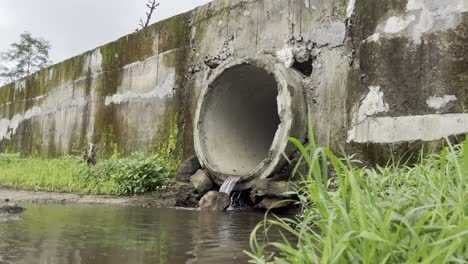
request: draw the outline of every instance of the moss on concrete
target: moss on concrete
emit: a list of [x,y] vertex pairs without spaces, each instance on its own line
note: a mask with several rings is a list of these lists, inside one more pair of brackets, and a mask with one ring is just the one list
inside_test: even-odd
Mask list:
[[151,141],[149,148],[149,152],[153,154],[158,154],[162,159],[167,167],[174,171],[178,168],[182,160],[183,148],[183,143],[180,139],[180,133],[178,121],[178,116],[177,109],[167,109],[157,129],[156,135]]
[[185,13],[170,18],[160,22],[160,30],[159,37],[158,52],[161,54],[165,52],[170,50],[183,48],[189,46],[190,27],[189,25],[190,17],[190,13]]
[[[92,72],[87,64],[94,51],[87,52],[40,71],[24,79],[24,89],[15,89],[15,84],[10,84],[0,88],[0,108],[0,114],[6,118],[10,119],[17,113],[23,113],[34,106],[40,106],[42,96],[46,95],[54,89],[58,89],[69,82],[74,88],[76,84],[70,82],[84,82],[84,93],[88,101],[92,97],[92,87],[96,88],[97,101],[88,103],[83,110],[83,126],[72,126],[75,131],[70,133],[71,138],[68,146],[60,146],[61,141],[56,139],[58,135],[55,124],[55,119],[51,118],[47,123],[47,137],[43,138],[42,120],[30,120],[21,125],[22,131],[9,140],[5,140],[0,143],[0,150],[20,151],[26,154],[41,153],[45,156],[52,157],[62,154],[62,147],[69,151],[81,152],[86,149],[88,142],[87,128],[91,119],[89,115],[93,114],[94,125],[93,140],[99,147],[98,151],[101,158],[109,157],[118,153],[126,156],[139,147],[126,141],[130,139],[136,142],[137,136],[131,137],[127,133],[136,133],[126,126],[123,116],[126,105],[113,105],[105,106],[105,97],[116,93],[122,82],[123,66],[145,60],[153,56],[173,50],[175,55],[163,56],[162,62],[167,68],[176,68],[176,95],[169,103],[161,125],[152,141],[148,151],[161,155],[172,168],[176,168],[181,161],[184,151],[183,141],[187,138],[183,125],[185,119],[190,117],[183,104],[186,100],[185,75],[189,45],[190,28],[189,23],[193,13],[186,13],[165,20],[98,48],[102,58],[102,72]],[[89,103],[93,105],[95,111],[91,112]]]
[[126,65],[139,61],[143,61],[152,56],[155,55],[153,49],[154,42],[157,36],[158,28],[158,23],[147,28],[121,38],[118,40],[105,45],[99,48],[103,59],[102,65],[103,67],[103,71],[111,71],[119,69]]

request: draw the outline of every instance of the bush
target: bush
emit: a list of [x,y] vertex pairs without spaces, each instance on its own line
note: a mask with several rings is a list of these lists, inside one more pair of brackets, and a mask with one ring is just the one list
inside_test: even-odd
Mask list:
[[155,155],[151,156],[146,156],[143,154],[134,154],[127,158],[119,159],[115,158],[101,161],[95,166],[88,167],[84,161],[80,158],[71,156],[62,157],[54,159],[44,159],[36,157],[22,157],[17,154],[0,154],[0,187],[14,188],[26,190],[60,192],[73,192],[85,194],[102,194],[123,195],[138,194],[152,191],[165,189],[168,185],[172,184],[173,179],[169,176],[173,172],[164,160]]
[[[97,193],[109,193],[117,195],[123,195],[144,193],[159,189],[164,189],[168,185],[172,183],[172,179],[168,176],[172,173],[163,165],[163,161],[157,155],[149,156],[140,153],[136,153],[127,158],[106,160],[102,161],[95,166],[80,171],[78,177],[84,176],[83,180],[90,192]],[[107,181],[106,185],[100,184]]]

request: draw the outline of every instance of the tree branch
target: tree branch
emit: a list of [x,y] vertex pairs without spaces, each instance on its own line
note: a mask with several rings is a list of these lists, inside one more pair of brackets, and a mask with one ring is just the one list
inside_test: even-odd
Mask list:
[[157,3],[156,4],[156,0],[149,0],[147,4],[146,5],[149,10],[150,11],[146,12],[146,20],[144,23],[143,19],[140,19],[139,25],[142,29],[148,27],[153,14],[156,9],[160,4],[159,2]]

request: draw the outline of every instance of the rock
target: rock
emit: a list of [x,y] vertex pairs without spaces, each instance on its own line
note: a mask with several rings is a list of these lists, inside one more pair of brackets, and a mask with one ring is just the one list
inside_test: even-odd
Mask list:
[[198,170],[195,174],[190,177],[190,181],[191,183],[197,190],[200,195],[203,195],[209,191],[213,188],[213,183],[211,179],[208,174],[204,171],[202,170]]
[[194,155],[187,159],[187,160],[183,161],[179,168],[175,177],[177,181],[182,182],[186,182],[187,184],[190,180],[190,177],[196,173],[201,167],[201,166],[196,155]]
[[302,45],[300,46],[295,48],[295,49],[293,52],[295,61],[296,61],[299,63],[304,63],[309,61],[311,55],[309,50],[306,45]]
[[190,184],[183,184],[181,183],[177,189],[177,194],[175,198],[176,199],[175,204],[175,206],[182,207],[196,207],[198,204],[198,199],[197,190]]
[[[198,194],[196,189],[189,183],[184,183],[178,182],[169,187],[166,191],[162,193],[158,193],[156,199],[154,199],[150,205],[150,207],[198,207]],[[157,201],[162,201],[162,203],[158,203]]]
[[0,204],[0,213],[17,214],[18,214],[25,210],[25,209],[20,206],[16,204]]
[[210,191],[204,195],[201,199],[199,203],[199,205],[202,211],[224,211],[229,207],[231,200],[229,196],[225,193],[223,193],[215,191]]
[[251,195],[252,200],[254,200],[258,197],[263,197],[265,196],[279,198],[292,198],[293,195],[286,192],[294,191],[294,187],[292,183],[287,181],[273,181],[266,179],[258,180],[252,188]]
[[261,202],[255,206],[255,208],[264,209],[273,209],[282,208],[288,206],[291,202],[291,201],[279,199],[280,198],[276,198],[264,197]]

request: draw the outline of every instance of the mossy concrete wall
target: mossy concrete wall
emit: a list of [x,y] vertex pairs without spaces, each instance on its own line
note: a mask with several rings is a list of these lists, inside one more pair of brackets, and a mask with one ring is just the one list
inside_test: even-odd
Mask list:
[[197,97],[213,71],[219,64],[242,58],[259,56],[283,63],[292,70],[300,71],[303,75],[304,95],[313,118],[318,143],[337,149],[346,149],[374,155],[382,145],[429,141],[468,132],[468,110],[466,45],[467,40],[468,8],[463,0],[395,0],[391,1],[359,0],[218,0],[189,12],[167,19],[142,30],[43,70],[24,79],[0,88],[0,151],[53,156],[67,154],[81,154],[88,143],[96,143],[102,156],[118,153],[126,155],[134,151],[158,153],[177,163],[193,153],[192,125]]

